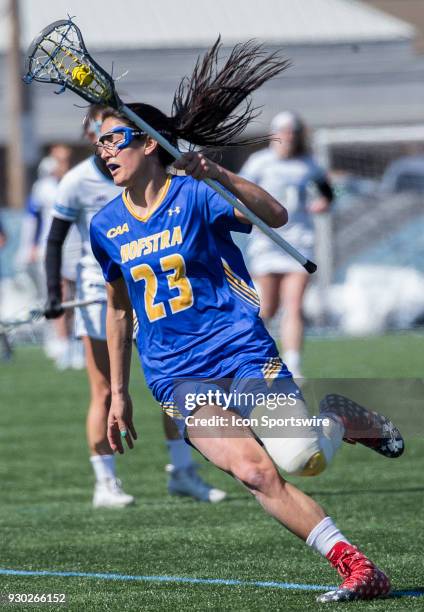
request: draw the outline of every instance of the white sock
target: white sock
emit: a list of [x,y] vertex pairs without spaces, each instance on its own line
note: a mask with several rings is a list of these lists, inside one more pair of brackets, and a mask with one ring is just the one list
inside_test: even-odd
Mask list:
[[325,517],[322,521],[315,526],[307,537],[306,544],[310,546],[325,557],[331,550],[336,543],[343,541],[350,544],[348,540],[339,530],[335,525],[330,517]]
[[283,355],[283,360],[290,372],[291,372],[295,375],[300,372],[301,368],[301,359],[300,352],[296,350],[290,349],[285,351]]
[[115,455],[92,455],[90,459],[96,478],[96,482],[101,482],[108,479],[115,479]]
[[322,413],[318,416],[323,419],[325,418],[329,420],[329,425],[321,425],[321,429],[319,441],[320,441],[320,447],[324,454],[327,464],[328,465],[332,460],[342,442],[345,430],[343,425],[339,419],[335,418],[333,414]]

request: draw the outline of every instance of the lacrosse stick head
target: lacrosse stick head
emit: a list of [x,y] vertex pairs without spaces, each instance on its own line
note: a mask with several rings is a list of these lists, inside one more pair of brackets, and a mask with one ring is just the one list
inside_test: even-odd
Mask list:
[[121,103],[115,89],[113,78],[93,60],[87,50],[80,30],[70,17],[69,19],[56,21],[45,27],[33,41],[28,49],[27,62],[27,72],[23,79],[27,83],[34,81],[57,84],[62,88],[56,93],[61,93],[69,88],[90,103],[106,105],[118,108]]

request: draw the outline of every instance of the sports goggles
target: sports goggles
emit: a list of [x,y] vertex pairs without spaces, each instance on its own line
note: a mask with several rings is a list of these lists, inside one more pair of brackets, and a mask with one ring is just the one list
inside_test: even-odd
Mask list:
[[126,126],[117,126],[100,136],[100,137],[94,145],[96,154],[101,155],[102,151],[105,149],[111,152],[118,151],[128,147],[135,138],[146,135],[146,132]]

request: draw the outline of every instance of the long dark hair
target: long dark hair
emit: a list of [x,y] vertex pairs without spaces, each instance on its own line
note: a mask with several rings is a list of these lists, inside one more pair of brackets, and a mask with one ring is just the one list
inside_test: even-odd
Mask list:
[[[180,139],[201,147],[217,148],[262,142],[266,140],[262,138],[248,138],[236,140],[251,120],[258,116],[260,111],[252,105],[251,94],[264,83],[278,74],[288,67],[289,61],[281,58],[278,52],[267,53],[262,45],[252,41],[237,44],[222,67],[218,67],[219,55],[222,45],[220,36],[217,41],[203,56],[199,56],[191,76],[182,79],[174,95],[171,116],[167,117],[162,111],[148,104],[138,103],[127,104],[131,109],[154,128],[163,132],[165,137],[175,146]],[[102,117],[114,116],[131,125],[130,121],[122,114],[112,109],[107,109]],[[159,156],[161,163],[166,165],[173,161],[172,156],[160,147]],[[236,113],[237,108],[243,101],[245,105]]]

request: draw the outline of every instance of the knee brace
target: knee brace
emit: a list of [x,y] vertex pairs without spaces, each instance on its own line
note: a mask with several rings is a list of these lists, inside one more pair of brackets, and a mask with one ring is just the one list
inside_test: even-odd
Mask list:
[[276,465],[287,473],[292,475],[313,476],[320,474],[326,467],[327,463],[323,452],[320,447],[318,436],[309,438],[263,438],[262,441],[266,450]]
[[[264,427],[252,425],[252,428],[277,466],[290,475],[314,476],[322,473],[331,460],[334,453],[330,440],[324,436],[320,428],[304,425],[296,429],[285,432],[284,428],[279,430],[267,431]],[[277,418],[292,417],[300,419],[306,419],[310,416],[303,400],[298,400],[294,406],[280,408],[272,412],[272,416]],[[263,414],[271,414],[262,407],[253,409],[251,416],[260,424]],[[279,437],[269,437],[273,435],[280,433]],[[300,437],[294,437],[298,431]]]

